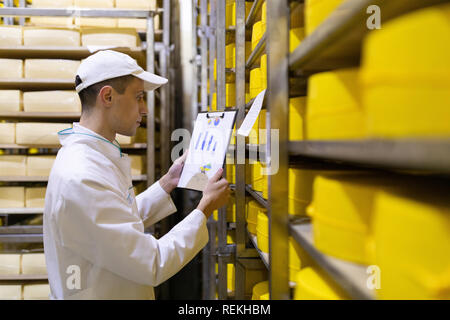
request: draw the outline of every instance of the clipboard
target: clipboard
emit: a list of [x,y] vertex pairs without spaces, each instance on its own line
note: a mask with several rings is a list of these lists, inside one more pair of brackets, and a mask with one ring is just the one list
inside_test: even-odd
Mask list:
[[229,108],[223,111],[201,112],[198,113],[191,139],[189,148],[189,152],[177,187],[195,190],[199,191],[203,191],[208,181],[219,169],[223,167],[225,160],[236,119],[238,110]]

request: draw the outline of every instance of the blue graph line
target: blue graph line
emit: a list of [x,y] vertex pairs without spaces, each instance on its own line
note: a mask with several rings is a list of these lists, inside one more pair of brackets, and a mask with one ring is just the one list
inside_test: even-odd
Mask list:
[[204,148],[208,134],[208,132],[206,132],[205,137],[202,144],[201,150],[204,150]]
[[212,151],[214,152],[216,148],[217,142],[215,142],[214,146]]
[[208,144],[207,151],[209,151],[210,147],[211,144],[213,139],[213,134],[210,139]]
[[197,149],[202,135],[204,133],[200,133],[200,134],[196,143],[195,149]]

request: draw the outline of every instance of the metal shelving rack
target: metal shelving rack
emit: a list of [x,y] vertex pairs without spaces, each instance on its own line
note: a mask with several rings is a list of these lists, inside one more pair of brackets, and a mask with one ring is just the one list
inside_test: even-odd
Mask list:
[[[20,7],[13,7],[13,1],[5,2],[5,7],[0,9],[0,16],[7,17],[4,24],[13,24],[13,17],[19,17],[20,25],[24,24],[24,17],[37,16],[51,16],[66,17],[70,16],[85,17],[136,18],[147,18],[147,30],[145,34],[140,33],[141,38],[144,37],[146,41],[142,43],[141,47],[133,48],[122,48],[118,50],[131,56],[141,63],[146,62],[146,70],[155,74],[155,54],[158,54],[159,64],[159,74],[167,78],[170,59],[170,0],[162,0],[163,7],[155,10],[85,9],[70,8],[66,9],[47,9],[25,8],[25,0],[20,0]],[[170,166],[170,150],[165,150],[171,147],[166,142],[170,136],[170,126],[166,125],[173,114],[171,110],[169,95],[171,83],[160,88],[158,92],[151,91],[147,93],[147,104],[148,108],[147,123],[147,143],[139,143],[123,146],[123,149],[146,149],[147,162],[146,175],[133,176],[133,181],[146,181],[148,187],[157,180],[158,176],[155,165],[155,151],[160,150],[162,170]],[[32,47],[19,46],[15,47],[0,47],[0,58],[53,58],[80,59],[85,58],[91,54],[86,47]],[[51,79],[1,79],[0,84],[0,89],[49,90],[74,90],[74,82],[69,80]],[[42,230],[38,233],[31,234],[27,225],[22,227],[1,227],[0,242],[42,242]],[[43,114],[17,113],[0,113],[0,119],[28,120],[32,119],[63,120],[75,120],[79,118],[79,114],[69,113],[47,113]],[[17,209],[1,208],[0,214],[4,216],[20,214],[43,214],[43,208],[23,208]],[[0,182],[48,182],[48,177],[0,177]],[[0,145],[0,149],[9,149],[14,155],[22,149],[34,148],[45,149],[52,148],[56,149],[60,146],[34,146],[12,145]],[[154,16],[158,14],[163,16],[162,42],[155,42],[155,33],[160,34],[154,31]],[[159,121],[155,117],[155,96],[159,98],[159,103],[161,107],[161,117]],[[155,123],[159,125],[161,134],[159,143],[155,144]],[[18,280],[27,280],[23,276]]]
[[[280,169],[277,175],[271,176],[269,180],[270,226],[270,242],[271,262],[287,262],[287,235],[291,235],[308,255],[329,278],[352,299],[375,299],[375,293],[367,289],[366,282],[367,278],[366,267],[330,257],[315,249],[312,239],[312,226],[308,220],[296,221],[288,221],[287,199],[283,195],[288,184],[287,169],[291,163],[303,158],[332,160],[339,164],[352,164],[368,170],[377,170],[384,169],[432,173],[439,176],[448,175],[450,167],[449,140],[366,140],[358,142],[350,141],[311,141],[289,142],[287,129],[289,121],[288,100],[293,91],[290,75],[304,81],[307,76],[316,72],[346,67],[354,67],[359,65],[363,38],[369,31],[365,26],[367,6],[375,4],[381,8],[383,22],[410,11],[445,1],[406,1],[397,2],[387,1],[347,0],[340,6],[309,36],[290,54],[287,40],[289,35],[289,0],[268,2],[268,39],[269,99],[271,128],[280,128]],[[275,299],[285,299],[289,292],[286,280],[272,273],[271,282],[271,297]],[[283,270],[279,263],[278,274]],[[275,23],[278,28],[272,28]]]
[[[375,299],[375,293],[367,288],[366,266],[340,260],[322,253],[316,249],[313,242],[311,221],[307,218],[293,219],[288,215],[288,169],[293,165],[300,168],[315,165],[336,170],[352,169],[379,172],[401,173],[400,179],[416,181],[425,175],[433,179],[448,178],[450,171],[450,139],[422,139],[340,141],[289,141],[288,135],[289,113],[289,98],[306,95],[307,76],[317,72],[359,66],[363,38],[369,31],[366,27],[366,8],[370,5],[379,5],[382,13],[382,23],[410,11],[445,2],[445,0],[419,1],[409,0],[399,1],[377,0],[346,0],[310,35],[290,54],[289,51],[290,0],[267,1],[267,31],[245,62],[245,39],[264,0],[254,0],[249,15],[245,20],[245,0],[236,0],[236,27],[225,29],[225,1],[209,0],[211,11],[209,25],[201,28],[209,27],[209,66],[202,55],[204,50],[196,53],[202,71],[209,69],[210,91],[208,97],[210,103],[214,92],[213,61],[217,56],[217,110],[225,110],[225,82],[236,82],[236,107],[238,111],[236,129],[240,126],[252,101],[245,103],[245,87],[246,69],[254,65],[262,54],[266,52],[268,59],[268,81],[264,106],[268,114],[267,129],[279,129],[279,172],[269,177],[269,199],[265,199],[245,183],[245,165],[236,164],[236,183],[233,189],[236,196],[236,224],[226,224],[224,209],[219,212],[219,221],[209,220],[210,239],[215,239],[216,231],[219,236],[218,247],[212,240],[204,254],[210,254],[209,264],[204,264],[204,299],[214,299],[217,287],[218,299],[245,299],[245,276],[247,268],[264,266],[269,271],[270,299],[290,299],[291,287],[288,277],[288,239],[291,235],[308,257],[344,294],[353,299]],[[245,196],[251,197],[268,210],[269,222],[269,255],[262,253],[257,247],[256,237],[247,232],[245,217]],[[225,45],[230,41],[236,41],[236,68],[225,69]],[[233,297],[227,296],[226,263],[235,263],[235,293]],[[231,225],[236,227],[236,245],[226,245],[226,229]],[[203,93],[207,92],[205,78],[201,77],[194,86],[202,90],[202,111],[208,104]],[[199,14],[205,12],[208,1],[200,0],[200,6],[193,0],[193,6]],[[251,149],[247,144],[244,151],[230,145],[230,151],[241,156]],[[217,280],[214,270],[215,258],[220,266]],[[263,157],[271,160],[270,144]],[[195,109],[199,105],[195,94]],[[251,243],[257,250],[248,248]]]

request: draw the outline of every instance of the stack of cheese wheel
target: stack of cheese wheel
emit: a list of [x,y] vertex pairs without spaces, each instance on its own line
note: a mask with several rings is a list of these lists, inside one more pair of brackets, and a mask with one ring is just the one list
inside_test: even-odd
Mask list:
[[353,139],[364,138],[366,135],[364,115],[360,101],[360,89],[358,85],[358,69],[343,69],[341,70],[319,73],[310,77],[308,81],[307,112],[307,138],[312,140],[333,139]]
[[378,194],[375,200],[374,218],[375,250],[375,263],[381,272],[380,279],[381,288],[375,291],[380,299],[439,299],[450,300],[450,209],[448,203],[448,193],[444,189],[431,194],[427,188],[415,189],[404,189],[400,191],[383,191]]
[[450,134],[450,82],[449,78],[450,70],[450,41],[442,40],[450,38],[450,27],[449,23],[450,5],[445,4],[416,11],[393,20],[385,24],[381,30],[370,33],[364,42],[363,48],[362,67],[363,104],[367,114],[368,132],[371,137],[382,138],[424,138],[441,137],[448,138]]

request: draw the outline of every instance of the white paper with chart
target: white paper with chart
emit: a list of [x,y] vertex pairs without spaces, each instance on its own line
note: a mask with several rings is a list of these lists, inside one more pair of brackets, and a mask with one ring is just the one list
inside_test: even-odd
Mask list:
[[177,187],[203,191],[209,178],[211,178],[224,163],[235,121],[236,111],[225,111],[219,112],[198,113],[190,143],[189,152]]

